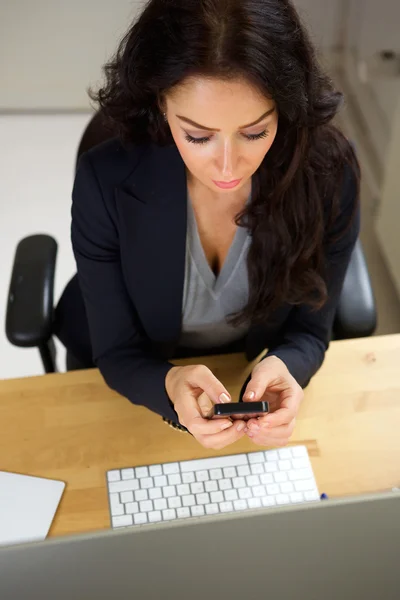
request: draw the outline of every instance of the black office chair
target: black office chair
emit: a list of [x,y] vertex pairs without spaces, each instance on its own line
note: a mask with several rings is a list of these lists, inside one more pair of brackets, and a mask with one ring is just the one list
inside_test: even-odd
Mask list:
[[[21,347],[38,347],[46,374],[56,371],[56,353],[53,339],[54,329],[54,280],[56,264],[57,244],[53,237],[46,235],[35,235],[24,238],[18,245],[15,256],[9,292],[6,316],[6,335],[11,344]],[[375,301],[370,279],[361,244],[358,240],[352,255],[346,276],[334,324],[333,339],[341,339],[365,337],[372,335],[376,328],[377,318]],[[104,125],[101,113],[96,113],[86,127],[77,152],[76,165],[81,154],[92,147],[114,136],[113,132]],[[67,371],[83,368],[73,355],[67,352]]]

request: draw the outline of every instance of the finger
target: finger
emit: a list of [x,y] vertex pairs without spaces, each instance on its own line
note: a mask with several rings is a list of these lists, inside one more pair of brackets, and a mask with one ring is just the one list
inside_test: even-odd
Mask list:
[[253,420],[248,422],[247,426],[249,431],[257,435],[261,434],[271,436],[273,437],[278,436],[278,437],[284,434],[286,430],[293,429],[297,418],[293,418],[289,423],[279,426],[275,427],[271,427],[267,426],[260,421],[262,420],[257,421]]
[[263,425],[269,427],[276,427],[290,423],[297,415],[304,393],[300,386],[296,386],[288,390],[282,391],[282,396],[281,407],[274,412],[265,417]]
[[199,440],[205,447],[216,449],[220,449],[225,447],[234,443],[243,437],[246,433],[246,423],[243,421],[235,421],[232,427],[220,433],[213,435],[202,436]]
[[201,414],[205,419],[211,411],[214,405],[214,404],[211,400],[207,395],[206,393],[202,393],[197,400],[200,410]]
[[282,382],[282,378],[276,374],[276,368],[272,367],[266,368],[263,364],[263,369],[253,373],[252,377],[247,386],[242,400],[246,402],[256,401],[260,401],[266,393],[268,387],[275,386]]
[[201,409],[196,398],[189,393],[185,394],[184,401],[180,401],[175,404],[175,408],[178,414],[180,423],[186,427],[194,436],[205,435],[210,435],[218,433],[232,426],[232,422],[228,418],[220,419],[205,419],[201,413]]
[[187,378],[188,384],[196,388],[199,388],[204,391],[211,400],[215,403],[226,403],[231,401],[230,394],[222,384],[206,366],[202,365],[196,365],[192,370],[188,372]]
[[251,429],[247,433],[254,443],[264,445],[272,445],[283,442],[287,443],[293,434],[295,428],[296,420],[294,419],[290,424],[281,426],[270,430],[260,429],[257,432]]

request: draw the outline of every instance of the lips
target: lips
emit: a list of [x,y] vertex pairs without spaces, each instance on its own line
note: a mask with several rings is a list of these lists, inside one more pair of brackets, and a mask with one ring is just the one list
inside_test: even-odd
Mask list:
[[232,180],[231,182],[227,182],[217,181],[213,180],[214,184],[223,189],[231,189],[237,186],[242,180],[243,179],[238,179],[236,180]]

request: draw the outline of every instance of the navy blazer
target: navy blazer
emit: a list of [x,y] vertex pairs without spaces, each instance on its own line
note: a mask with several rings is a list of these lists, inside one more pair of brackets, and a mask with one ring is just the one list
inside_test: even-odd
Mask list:
[[[187,194],[185,165],[175,145],[164,147],[153,145],[123,145],[116,137],[91,149],[80,157],[73,190],[72,219],[72,243],[77,265],[79,281],[87,313],[94,361],[109,386],[136,404],[142,405],[176,422],[178,418],[165,391],[165,376],[173,365],[167,361],[174,356],[181,333],[187,221]],[[282,359],[295,379],[304,387],[320,367],[330,340],[335,313],[346,271],[359,231],[359,212],[347,232],[328,252],[328,284],[329,300],[321,310],[313,311],[307,306],[282,305],[273,313],[265,324],[251,327],[246,339],[246,356],[251,361],[265,349]],[[346,228],[357,199],[355,180],[348,169],[344,184],[340,214],[334,226],[337,231]]]

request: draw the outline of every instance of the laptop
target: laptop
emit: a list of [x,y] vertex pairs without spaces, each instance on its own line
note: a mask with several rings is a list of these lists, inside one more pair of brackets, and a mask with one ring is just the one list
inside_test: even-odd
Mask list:
[[268,508],[244,513],[204,517],[65,538],[56,538],[43,542],[0,548],[0,600],[22,600],[36,598],[116,600],[138,599],[211,600],[218,599],[237,600],[263,598],[274,600],[398,600],[400,596],[400,493],[389,493],[378,495],[334,500],[275,509]]

